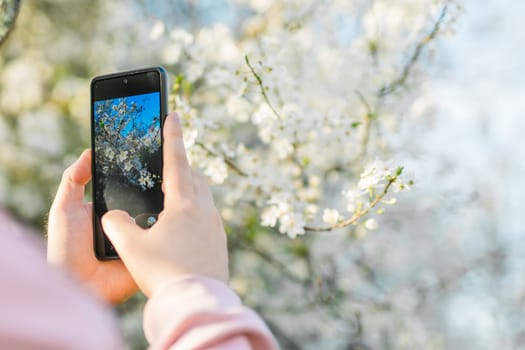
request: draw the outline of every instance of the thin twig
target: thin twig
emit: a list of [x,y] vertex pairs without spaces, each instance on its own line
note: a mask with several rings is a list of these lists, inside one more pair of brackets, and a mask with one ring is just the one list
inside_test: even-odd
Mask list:
[[382,98],[396,91],[400,86],[404,85],[409,76],[411,72],[418,60],[423,50],[427,45],[430,42],[437,36],[444,21],[448,11],[448,3],[442,9],[430,33],[423,37],[416,46],[409,60],[404,67],[400,76],[390,83],[384,86],[379,90],[378,95],[379,98]]
[[353,91],[355,92],[358,97],[365,107],[367,111],[368,114],[373,114],[372,109],[369,103],[362,93],[358,90]]
[[323,232],[332,231],[332,230],[346,227],[355,223],[362,217],[375,207],[384,197],[388,193],[389,189],[393,183],[397,180],[398,176],[397,175],[390,178],[381,193],[375,197],[375,199],[363,210],[353,214],[350,218],[347,219],[330,226],[322,227],[304,226],[304,231],[319,232]]
[[267,94],[266,89],[260,76],[255,70],[251,63],[250,63],[248,55],[245,55],[245,61],[251,72],[257,81],[259,88],[260,86],[261,93],[266,103],[272,111],[273,113],[277,118],[278,119],[282,119],[280,115],[276,110],[272,104]]
[[367,113],[364,122],[364,133],[362,141],[362,147],[361,151],[360,158],[364,158],[366,154],[368,146],[371,126],[371,122],[374,116],[374,113],[369,103],[362,93],[358,90],[355,90],[355,92],[362,103],[366,107]]
[[209,155],[220,158],[224,161],[227,166],[229,167],[239,175],[245,177],[249,175],[244,171],[229,158],[224,155],[221,155],[208,148],[207,146],[200,142],[196,142],[195,144],[200,147],[208,153]]

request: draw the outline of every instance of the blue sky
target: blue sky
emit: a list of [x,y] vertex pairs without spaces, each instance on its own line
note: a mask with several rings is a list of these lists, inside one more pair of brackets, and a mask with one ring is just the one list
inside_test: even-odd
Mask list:
[[[160,96],[158,92],[144,94],[125,97],[127,104],[130,105],[134,102],[139,106],[143,106],[143,111],[139,113],[137,117],[134,121],[134,128],[142,128],[146,130],[151,126],[154,118],[159,116],[160,112]],[[133,127],[133,123],[129,123],[126,128],[121,131],[121,135],[125,135],[130,132],[132,127]],[[109,100],[112,101],[111,105],[118,105],[121,98]],[[106,101],[99,101],[95,102],[95,106]]]

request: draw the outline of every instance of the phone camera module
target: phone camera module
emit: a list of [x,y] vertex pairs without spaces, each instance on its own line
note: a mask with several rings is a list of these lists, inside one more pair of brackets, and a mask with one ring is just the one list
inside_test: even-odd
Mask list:
[[147,227],[151,227],[152,226],[156,223],[157,219],[155,216],[149,216],[147,219],[146,223]]

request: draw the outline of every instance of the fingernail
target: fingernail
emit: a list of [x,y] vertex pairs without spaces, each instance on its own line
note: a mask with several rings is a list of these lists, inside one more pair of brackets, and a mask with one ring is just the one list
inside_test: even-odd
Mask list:
[[180,117],[177,112],[172,112],[168,114],[168,117],[172,118],[174,122],[176,125],[180,125]]
[[177,135],[182,136],[182,129],[179,115],[175,112],[171,112],[166,116],[165,131],[167,133],[174,133]]

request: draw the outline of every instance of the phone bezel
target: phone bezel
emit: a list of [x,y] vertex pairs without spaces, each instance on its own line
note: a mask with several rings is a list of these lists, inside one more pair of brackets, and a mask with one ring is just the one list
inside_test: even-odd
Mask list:
[[[93,242],[93,248],[97,259],[102,260],[110,260],[119,259],[118,254],[113,255],[106,252],[105,243],[106,236],[103,230],[95,209],[95,186],[96,182],[95,163],[95,151],[94,142],[95,138],[94,117],[94,107],[95,101],[110,99],[158,91],[160,95],[160,125],[162,133],[165,118],[167,114],[168,88],[168,83],[167,74],[164,68],[160,67],[151,67],[102,75],[92,78],[90,87],[91,95],[90,101],[91,105],[90,123],[91,127],[91,138],[92,160],[91,164],[92,172],[92,196],[93,208],[92,212]],[[146,85],[141,87],[140,83],[143,76],[147,78],[147,73],[157,73],[159,78],[158,83],[158,89],[152,89],[151,85]],[[163,137],[161,137],[161,149],[163,146]]]

